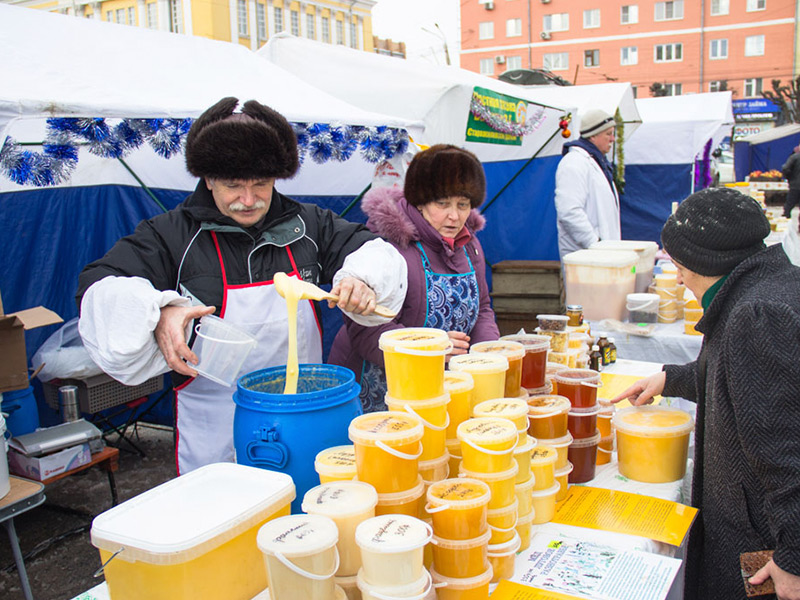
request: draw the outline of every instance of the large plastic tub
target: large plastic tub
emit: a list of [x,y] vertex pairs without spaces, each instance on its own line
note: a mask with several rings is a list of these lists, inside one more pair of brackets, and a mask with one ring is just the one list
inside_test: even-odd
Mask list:
[[658,250],[658,244],[654,242],[650,241],[618,240],[620,241],[603,240],[594,243],[590,245],[590,249],[621,251],[633,251],[637,253],[638,259],[636,266],[635,288],[635,292],[646,292],[648,287],[652,281],[655,262],[655,256]]
[[595,321],[610,318],[622,321],[626,315],[626,298],[629,293],[633,293],[635,288],[636,266],[639,259],[635,252],[627,251],[596,250],[581,250],[565,255],[563,261],[567,304],[579,304],[583,306],[584,319]]
[[296,491],[289,475],[231,463],[218,463],[205,466],[154,488],[103,513],[94,519],[91,532],[91,543],[99,549],[102,563],[107,563],[104,572],[112,600],[218,600],[249,600],[268,586],[263,557],[256,544],[256,536],[261,525],[276,517],[288,515]]

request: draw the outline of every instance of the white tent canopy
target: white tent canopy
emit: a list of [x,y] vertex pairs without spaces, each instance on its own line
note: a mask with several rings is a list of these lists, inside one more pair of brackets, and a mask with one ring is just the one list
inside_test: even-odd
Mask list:
[[800,133],[800,124],[791,123],[777,127],[741,138],[737,141],[753,144],[759,144],[771,141],[795,134]]

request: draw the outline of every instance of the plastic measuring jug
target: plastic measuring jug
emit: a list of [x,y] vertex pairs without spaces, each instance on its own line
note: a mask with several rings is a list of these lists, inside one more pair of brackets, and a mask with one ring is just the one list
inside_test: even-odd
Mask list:
[[456,578],[467,578],[476,576],[485,571],[488,565],[487,556],[488,544],[491,534],[488,532],[474,539],[462,540],[452,540],[438,537],[434,535],[432,539],[433,561],[434,568],[443,575]]
[[449,362],[449,369],[455,371],[466,371],[472,375],[474,384],[471,400],[473,406],[485,400],[503,397],[505,388],[505,374],[508,369],[508,360],[502,355],[486,353],[471,353],[471,354],[452,356]]
[[383,351],[388,394],[395,398],[405,400],[423,400],[441,396],[444,392],[444,377],[445,357],[453,347],[446,331],[430,328],[402,328],[384,332],[379,339],[379,348]]
[[481,402],[473,407],[473,417],[498,417],[507,419],[514,423],[518,433],[518,437],[517,444],[521,446],[528,443],[528,406],[527,401],[519,398],[500,398]]
[[361,550],[363,579],[372,585],[379,586],[402,586],[412,584],[420,579],[423,573],[423,560],[424,546],[431,540],[432,534],[431,527],[425,522],[411,516],[391,514],[374,517],[361,523],[356,530],[356,541]]
[[518,431],[514,423],[507,419],[501,418],[480,417],[467,420],[459,425],[457,432],[458,437],[461,442],[462,460],[461,464],[462,469],[483,473],[493,473],[509,470],[514,461],[513,453],[518,441]]
[[446,439],[454,439],[457,437],[456,432],[458,425],[472,416],[471,411],[472,404],[471,399],[472,390],[474,386],[472,375],[464,371],[445,371],[444,376],[444,387],[446,392],[450,394],[450,402],[447,406],[447,410],[449,418],[449,423],[446,429]]
[[421,421],[424,427],[424,432],[421,440],[422,452],[419,458],[420,461],[428,461],[442,456],[446,450],[445,442],[446,438],[446,430],[449,424],[449,415],[447,409],[450,399],[450,394],[446,393],[438,397],[425,400],[403,400],[394,398],[386,394],[385,401],[389,411],[406,412],[415,416]]
[[192,346],[192,350],[197,356],[200,362],[192,367],[201,375],[221,385],[230,386],[234,384],[241,373],[242,366],[250,353],[256,346],[256,339],[248,333],[220,318],[212,315],[204,315],[195,327],[196,337]]
[[568,414],[572,405],[567,397],[556,395],[544,395],[529,398],[527,402],[529,424],[528,433],[536,439],[547,438],[555,438],[565,436],[568,430]]
[[450,478],[430,485],[427,491],[426,512],[432,516],[433,531],[440,537],[454,540],[459,539],[471,539],[482,535],[488,531],[487,514],[491,493],[488,485],[480,480],[463,478]]
[[353,445],[340,445],[323,450],[316,455],[314,463],[314,467],[320,478],[320,483],[326,483],[334,481],[341,481],[352,480],[357,476],[355,456],[355,450]]
[[498,354],[506,357],[508,361],[508,368],[505,374],[504,392],[503,397],[513,398],[518,396],[521,388],[523,360],[525,356],[525,348],[521,343],[508,340],[493,341],[481,342],[470,345],[469,353],[485,353]]

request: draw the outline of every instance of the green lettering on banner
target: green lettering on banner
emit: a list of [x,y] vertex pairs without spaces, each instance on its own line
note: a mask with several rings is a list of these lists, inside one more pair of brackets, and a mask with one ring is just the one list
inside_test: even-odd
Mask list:
[[[501,119],[514,126],[522,126],[525,122],[527,115],[528,103],[523,100],[495,92],[486,88],[476,87],[473,90],[473,101],[478,101],[484,109],[489,111],[494,118]],[[495,129],[488,123],[470,111],[466,131],[466,141],[482,143],[522,146],[522,137]]]

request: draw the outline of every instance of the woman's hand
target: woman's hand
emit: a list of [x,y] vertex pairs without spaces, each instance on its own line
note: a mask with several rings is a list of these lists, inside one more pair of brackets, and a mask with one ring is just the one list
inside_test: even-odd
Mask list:
[[664,370],[651,376],[638,381],[619,395],[611,400],[612,403],[616,403],[626,399],[628,399],[632,405],[636,406],[653,403],[653,397],[662,393],[665,385],[666,375]]
[[449,331],[448,336],[453,345],[453,347],[449,354],[450,355],[462,355],[468,353],[469,347],[470,337],[465,333],[458,331]]

